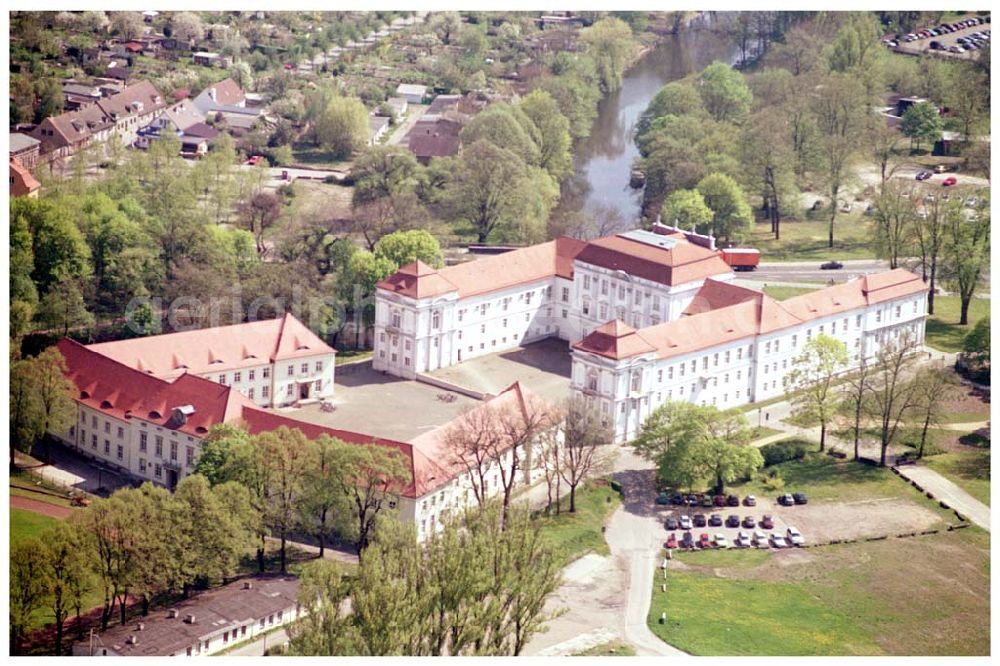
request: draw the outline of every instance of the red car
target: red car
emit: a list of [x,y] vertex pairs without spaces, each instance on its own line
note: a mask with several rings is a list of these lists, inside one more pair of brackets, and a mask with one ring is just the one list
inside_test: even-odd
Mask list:
[[949,186],[953,186],[957,184],[957,177],[951,176],[942,181],[942,186],[948,187]]
[[699,538],[698,547],[705,549],[714,547],[708,534],[702,533]]
[[764,515],[758,525],[763,529],[773,529],[774,524],[771,515]]
[[245,164],[251,166],[255,166],[259,164],[263,160],[263,156],[259,155],[254,155],[246,160]]
[[727,499],[725,495],[716,495],[713,499],[715,507],[722,507],[726,506]]
[[670,534],[665,544],[665,548],[670,549],[676,549],[678,544],[677,545],[677,540],[675,534]]

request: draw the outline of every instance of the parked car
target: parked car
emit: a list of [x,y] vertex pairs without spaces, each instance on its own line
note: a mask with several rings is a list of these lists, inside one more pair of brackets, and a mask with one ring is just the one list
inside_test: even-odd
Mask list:
[[825,262],[820,265],[820,269],[825,270],[838,270],[843,268],[843,264],[841,262],[834,260]]
[[687,496],[687,506],[698,506],[700,503],[700,496],[693,494]]
[[690,516],[686,515],[682,515],[679,519],[680,529],[683,530],[689,530],[692,528],[692,524]]
[[682,537],[681,542],[681,547],[688,549],[692,549],[695,547],[695,543],[694,538],[691,532],[685,532]]
[[927,180],[933,175],[930,171],[926,170],[920,170],[916,175],[916,180],[921,181]]
[[723,525],[723,520],[720,514],[711,514],[709,521],[709,525],[714,527],[718,527]]
[[759,526],[763,529],[769,530],[774,528],[773,520],[771,515],[764,515],[760,521]]
[[714,506],[721,507],[726,506],[726,495],[717,495],[713,497]]
[[787,528],[787,539],[791,545],[796,547],[800,547],[804,545],[804,539],[801,534],[797,528],[791,526]]
[[803,505],[808,503],[808,499],[804,493],[799,492],[793,494],[794,503],[797,505]]
[[948,169],[947,165],[941,164],[939,164],[934,167],[934,171],[937,173],[943,173],[947,171]]
[[739,497],[736,495],[729,495],[727,499],[727,504],[731,507],[736,506],[737,508],[740,504]]
[[770,540],[772,547],[777,548],[787,548],[788,545],[785,539],[782,535],[776,533],[772,533]]
[[756,499],[754,495],[749,495],[744,498],[743,502],[744,506],[752,507],[756,506]]
[[949,47],[948,51],[953,53],[960,54],[965,52],[965,49],[963,47],[956,45],[952,45],[954,46]]
[[790,494],[783,494],[778,497],[778,503],[783,506],[790,506],[794,505],[794,497]]
[[665,505],[669,504],[670,498],[666,493],[662,493],[657,496],[656,501],[656,505]]
[[259,164],[264,158],[260,155],[253,155],[246,160],[244,164],[251,166],[255,166]]
[[684,496],[678,493],[674,493],[671,498],[671,503],[674,505],[683,505],[685,501]]
[[727,517],[726,522],[726,527],[740,527],[740,521],[739,516],[735,514],[732,514]]
[[725,549],[729,547],[728,542],[725,536],[720,533],[716,533],[714,539],[714,546],[721,549]]
[[699,539],[698,546],[701,548],[711,548],[712,544],[709,535],[706,533],[702,533]]
[[665,548],[670,549],[676,549],[678,546],[677,538],[674,534],[670,534],[665,544]]
[[942,181],[942,186],[946,187],[953,186],[957,184],[957,178],[953,176],[949,176]]
[[738,548],[749,548],[751,544],[750,538],[747,534],[742,531],[739,531],[734,541],[734,546]]
[[755,546],[759,548],[768,548],[770,544],[767,537],[765,533],[759,530],[755,530],[753,533],[752,541]]
[[742,522],[742,526],[746,528],[751,529],[756,526],[756,522],[753,516],[746,516]]
[[696,514],[693,518],[693,525],[697,527],[705,527],[707,524],[707,520],[704,514]]
[[700,506],[705,507],[713,507],[713,501],[712,496],[706,495],[701,498]]
[[678,520],[674,517],[668,517],[665,522],[665,528],[668,530],[675,530],[679,529],[679,525]]

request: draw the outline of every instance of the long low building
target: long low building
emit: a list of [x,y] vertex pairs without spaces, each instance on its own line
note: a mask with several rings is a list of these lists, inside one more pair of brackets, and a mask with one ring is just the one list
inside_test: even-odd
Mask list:
[[200,593],[166,608],[155,610],[148,615],[111,628],[73,646],[73,656],[117,656],[140,657],[173,656],[207,656],[252,639],[277,627],[289,624],[307,611],[298,602],[299,580],[296,576],[256,576],[235,581],[219,588]]
[[[70,448],[139,481],[147,481],[173,489],[182,478],[195,472],[203,441],[213,426],[225,423],[245,428],[252,435],[285,427],[300,430],[311,440],[325,435],[353,445],[386,447],[399,451],[409,478],[388,487],[386,501],[404,522],[414,525],[421,540],[438,529],[445,514],[475,501],[470,470],[451,454],[445,441],[452,424],[448,422],[407,443],[319,425],[268,409],[269,395],[254,388],[277,387],[273,393],[298,396],[302,386],[333,384],[334,354],[289,314],[283,319],[86,346],[65,338],[56,345],[66,361],[67,375],[76,388],[76,417],[66,432],[52,433]],[[511,410],[529,420],[528,409],[541,399],[516,383],[473,410]],[[484,476],[486,495],[496,495],[502,484],[496,464]],[[538,480],[540,471],[526,466],[518,483]],[[530,460],[530,443],[517,450],[522,460]],[[508,462],[513,454],[512,448],[503,454]]]

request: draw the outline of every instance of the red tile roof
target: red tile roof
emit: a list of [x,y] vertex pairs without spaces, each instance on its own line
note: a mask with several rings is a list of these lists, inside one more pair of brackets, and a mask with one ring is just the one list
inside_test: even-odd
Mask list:
[[10,185],[10,196],[25,196],[39,189],[40,184],[29,171],[14,156],[9,157],[11,177],[12,181]]
[[604,324],[573,345],[574,349],[599,355],[617,360],[656,351],[655,347],[633,328],[618,320],[614,320]]
[[759,296],[760,292],[730,283],[709,278],[704,283],[688,306],[682,314],[686,316],[694,315],[750,300],[756,300]]
[[400,271],[379,283],[378,288],[414,298],[427,298],[457,290],[460,298],[467,297],[546,279],[554,275],[572,279],[573,259],[586,244],[582,241],[562,236],[556,240],[435,270],[421,263],[404,266]]
[[671,248],[659,247],[618,235],[613,235],[589,242],[576,258],[580,261],[615,270],[620,270],[631,275],[667,285],[676,285],[730,272],[731,268],[714,251],[677,238],[673,235],[667,236],[676,240]]
[[214,101],[217,106],[238,106],[245,101],[245,93],[233,79],[227,78],[209,86],[199,94],[200,98],[206,95],[210,100],[213,89],[215,96]]
[[[157,425],[201,438],[214,424],[237,421],[241,416],[243,408],[253,404],[235,389],[189,374],[184,374],[172,382],[157,378],[127,366],[68,339],[57,342],[57,347],[65,358],[68,370],[67,376],[79,390],[77,400],[91,408],[119,419],[139,418]],[[186,405],[194,406],[194,412],[181,421],[175,420],[172,409]]]
[[89,345],[89,349],[149,374],[164,378],[173,377],[185,372],[201,374],[215,370],[223,371],[259,365],[286,359],[336,352],[289,313],[280,318],[247,323],[116,341]]

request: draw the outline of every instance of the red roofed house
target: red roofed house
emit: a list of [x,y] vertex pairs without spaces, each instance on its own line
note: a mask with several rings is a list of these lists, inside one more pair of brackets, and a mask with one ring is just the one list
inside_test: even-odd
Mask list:
[[[274,368],[276,373],[259,373],[265,381],[257,386],[274,386],[274,374],[298,376],[302,359],[300,330],[286,317],[281,326],[280,340],[265,344],[271,330],[239,329],[243,325],[145,338],[155,343],[116,349],[117,342],[86,346],[65,338],[56,345],[66,360],[68,378],[76,385],[77,415],[67,432],[52,433],[70,447],[136,479],[174,488],[183,477],[194,472],[204,437],[215,424],[228,423],[246,428],[252,435],[284,427],[299,429],[311,440],[324,434],[354,445],[391,447],[402,455],[410,479],[388,486],[388,507],[397,510],[401,519],[413,523],[421,540],[439,528],[443,512],[475,502],[470,471],[445,450],[445,437],[456,421],[423,434],[408,443],[322,426],[264,409],[244,393],[253,388],[237,381],[213,381],[212,374],[228,368],[230,377],[246,376],[254,370],[244,355],[272,353],[285,361],[290,350],[295,362],[266,365],[256,370]],[[501,409],[530,423],[538,423],[537,415],[547,408],[536,395],[516,383],[474,408],[473,413]],[[540,472],[530,462],[530,442],[518,449],[525,464],[525,481],[535,480]],[[230,353],[235,349],[241,358],[215,359],[216,352]],[[207,377],[196,376],[207,364],[216,367]],[[500,490],[495,480],[486,490],[490,497]],[[157,354],[149,364],[144,360],[151,351]],[[217,347],[230,338],[229,350]],[[510,450],[501,464],[509,464]],[[333,359],[329,358],[331,383]]]
[[10,157],[10,196],[14,197],[18,196],[37,197],[40,184],[26,168],[14,157]]
[[284,317],[241,324],[135,338],[89,345],[88,349],[147,374],[166,380],[171,380],[186,374],[192,374],[237,389],[254,404],[266,407],[281,406],[331,397],[334,392],[335,351],[289,313]]
[[407,378],[474,357],[506,350],[548,336],[575,342],[616,317],[636,329],[677,318],[709,277],[728,282],[735,276],[713,247],[696,244],[676,230],[666,234],[636,230],[587,242],[565,238],[436,270],[418,262],[404,267],[377,285],[374,368]]
[[768,399],[784,394],[783,379],[806,342],[815,335],[826,334],[844,342],[851,356],[848,370],[876,354],[880,347],[906,334],[921,343],[923,339],[927,289],[920,277],[901,269],[867,276],[779,302],[763,293],[709,278],[680,318],[635,330],[619,321],[607,323],[573,345],[572,390],[596,400],[613,420],[618,441],[633,439],[647,416],[665,402],[683,400],[724,409]]

